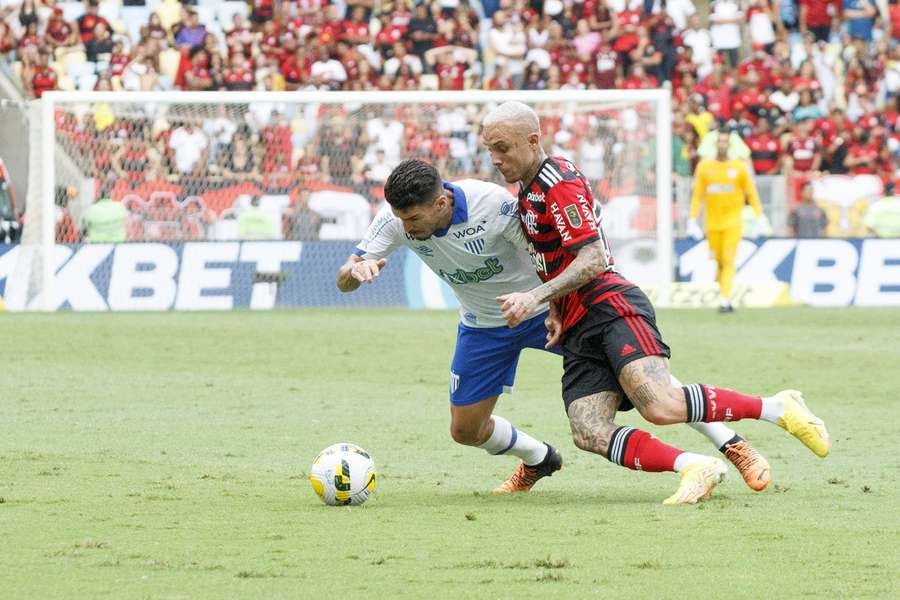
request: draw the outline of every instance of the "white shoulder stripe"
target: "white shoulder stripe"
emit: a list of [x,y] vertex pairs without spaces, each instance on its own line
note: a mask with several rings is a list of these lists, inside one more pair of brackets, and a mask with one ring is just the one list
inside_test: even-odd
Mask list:
[[544,169],[548,174],[559,181],[562,181],[562,176],[556,168],[552,163],[553,162],[549,162],[545,164]]
[[543,181],[546,186],[551,187],[556,183],[556,182],[548,178],[543,171],[538,174],[539,178]]

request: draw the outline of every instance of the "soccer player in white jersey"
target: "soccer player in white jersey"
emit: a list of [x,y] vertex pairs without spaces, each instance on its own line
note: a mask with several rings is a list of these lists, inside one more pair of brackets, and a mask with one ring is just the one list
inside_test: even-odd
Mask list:
[[[406,160],[396,167],[384,185],[388,205],[377,215],[356,251],[338,271],[337,286],[346,293],[376,279],[391,253],[404,245],[417,254],[436,274],[449,284],[460,302],[460,325],[450,374],[451,436],[459,444],[479,447],[491,454],[511,454],[523,460],[506,482],[493,491],[500,493],[529,490],[543,476],[548,476],[560,468],[563,460],[555,448],[534,438],[493,412],[500,393],[511,391],[519,356],[524,348],[545,349],[549,331],[561,327],[557,315],[549,315],[547,305],[538,306],[520,325],[509,329],[495,297],[510,291],[525,291],[539,285],[517,213],[517,200],[506,189],[491,183],[469,179],[453,183],[443,182],[434,166],[419,160]],[[692,424],[724,452],[728,443],[746,442],[722,423]],[[760,490],[769,480],[768,464],[744,479],[750,486]]]

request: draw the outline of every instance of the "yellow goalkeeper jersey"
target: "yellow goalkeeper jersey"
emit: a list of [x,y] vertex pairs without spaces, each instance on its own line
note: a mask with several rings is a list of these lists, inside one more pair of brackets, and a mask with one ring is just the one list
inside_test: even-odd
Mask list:
[[695,174],[690,212],[691,218],[696,219],[700,211],[701,203],[705,205],[705,220],[707,230],[716,231],[733,228],[740,228],[742,224],[742,210],[746,200],[758,216],[762,213],[757,189],[744,162],[739,160],[720,161],[715,159],[704,159],[698,164]]

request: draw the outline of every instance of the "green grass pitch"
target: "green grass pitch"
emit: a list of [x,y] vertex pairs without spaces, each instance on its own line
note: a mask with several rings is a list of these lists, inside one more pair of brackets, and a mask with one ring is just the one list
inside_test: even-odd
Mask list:
[[[0,388],[0,598],[21,598],[579,598],[583,597],[690,598],[896,598],[900,593],[900,463],[897,438],[900,373],[900,310],[798,308],[741,312],[725,318],[708,311],[661,311],[660,325],[673,350],[673,371],[685,382],[703,381],[759,394],[796,386],[828,424],[834,441],[831,457],[819,459],[778,428],[754,421],[735,424],[772,462],[775,482],[762,494],[751,493],[733,470],[709,501],[693,507],[664,507],[659,503],[677,487],[676,475],[629,472],[573,447],[559,396],[560,359],[539,351],[524,353],[515,392],[502,398],[496,411],[524,429],[561,447],[565,469],[528,494],[494,498],[488,493],[517,462],[453,444],[448,434],[447,378],[457,319],[451,312],[317,310],[263,313],[1,315],[2,381]],[[371,452],[379,470],[378,494],[363,507],[326,508],[314,495],[304,475],[318,449],[339,441],[355,442]],[[669,442],[694,451],[715,452],[707,441],[684,426],[649,429]],[[620,421],[647,427],[630,412]]]

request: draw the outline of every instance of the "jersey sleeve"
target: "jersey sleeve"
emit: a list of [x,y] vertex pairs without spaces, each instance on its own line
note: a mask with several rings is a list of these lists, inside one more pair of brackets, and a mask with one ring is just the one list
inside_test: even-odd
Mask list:
[[587,197],[580,181],[576,179],[564,179],[552,187],[546,194],[547,209],[553,222],[561,237],[563,247],[570,249],[577,249],[600,238],[600,233],[594,212],[592,201]]
[[379,212],[369,226],[365,236],[358,244],[354,254],[363,258],[376,260],[387,257],[402,244],[403,229],[402,224],[392,213],[389,205],[385,205]]

